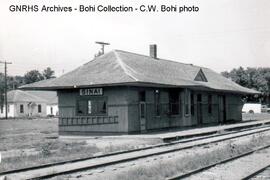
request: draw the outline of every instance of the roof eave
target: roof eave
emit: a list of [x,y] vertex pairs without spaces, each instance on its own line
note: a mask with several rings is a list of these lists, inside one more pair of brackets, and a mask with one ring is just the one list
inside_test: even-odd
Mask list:
[[234,93],[247,95],[250,94],[260,94],[260,92],[256,91],[258,92],[239,91],[235,90],[217,89],[210,88],[202,85],[181,85],[163,84],[159,83],[145,82],[138,81],[134,82],[127,82],[119,83],[99,84],[83,85],[65,86],[61,86],[41,87],[20,87],[20,89],[31,90],[52,90],[57,91],[55,90],[73,89],[86,88],[103,87],[122,86],[137,86],[152,87],[171,88],[196,88],[194,89],[200,88],[200,90],[208,90],[217,92],[221,92]]

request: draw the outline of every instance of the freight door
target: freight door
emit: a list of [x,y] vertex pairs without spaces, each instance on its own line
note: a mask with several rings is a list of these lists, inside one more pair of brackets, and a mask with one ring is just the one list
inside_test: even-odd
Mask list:
[[224,123],[226,120],[226,103],[225,99],[226,100],[224,95],[220,95],[219,98],[219,123]]
[[145,102],[140,102],[139,106],[140,112],[140,128],[141,132],[147,131],[146,130],[146,106]]

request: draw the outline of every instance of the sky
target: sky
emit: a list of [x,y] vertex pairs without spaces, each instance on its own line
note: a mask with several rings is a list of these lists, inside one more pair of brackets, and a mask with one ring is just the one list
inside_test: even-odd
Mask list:
[[[50,0],[0,0],[0,61],[8,61],[13,63],[8,66],[8,75],[23,75],[28,71],[35,69],[42,71],[47,67],[52,67],[58,77],[93,59],[94,55],[101,49],[94,41],[102,41],[111,43],[105,48],[106,52],[117,49],[148,55],[150,44],[157,44],[158,50],[158,57],[171,60],[207,67],[219,72],[239,67],[270,67],[270,0],[264,0],[172,0],[168,1],[146,0],[129,1],[121,0]],[[142,13],[138,12],[130,13],[122,13],[74,12],[68,13],[54,12],[50,13],[30,12],[9,12],[10,5],[24,5],[50,6],[54,5],[78,7],[80,5],[97,5],[101,4],[134,6],[147,5],[159,5],[195,6],[199,7],[199,12],[173,13]],[[4,66],[0,63],[0,72],[4,72]]]

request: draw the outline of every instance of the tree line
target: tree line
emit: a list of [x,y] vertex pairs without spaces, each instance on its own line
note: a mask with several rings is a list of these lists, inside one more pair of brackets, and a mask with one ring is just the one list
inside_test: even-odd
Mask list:
[[[55,78],[55,71],[53,70],[49,67],[48,67],[41,72],[37,70],[31,70],[27,72],[22,76],[17,76],[19,75],[13,76],[8,75],[7,78],[7,88],[8,92],[10,90],[17,89],[18,87],[23,85],[32,83],[47,79]],[[4,102],[3,101],[3,96],[5,85],[5,77],[4,73],[0,73],[0,103]]]
[[247,67],[246,69],[242,67],[238,67],[240,68],[235,68],[230,71],[225,71],[221,73],[224,76],[230,79],[240,85],[244,87],[245,87],[256,90],[261,92],[262,94],[257,97],[253,97],[249,97],[250,100],[255,100],[255,98],[257,98],[257,100],[261,100],[263,102],[261,103],[269,104],[270,102],[270,96],[269,98],[270,92],[270,68],[266,67],[261,67],[257,68]]
[[[255,99],[260,100],[264,103],[270,104],[270,68],[263,67],[255,68],[250,67],[246,68],[240,67],[239,68],[235,68],[230,71],[225,71],[220,73],[227,78],[228,78],[240,85],[244,87],[245,87],[256,90],[261,92],[262,94],[257,97],[255,97]],[[32,70],[27,72],[22,76],[7,76],[7,89],[9,90],[16,89],[20,86],[47,79],[55,78],[55,71],[53,70],[49,67],[48,67],[41,72],[37,70]],[[4,74],[0,72],[0,94],[3,94],[4,90]],[[254,100],[254,99],[253,95],[249,97],[250,100]]]

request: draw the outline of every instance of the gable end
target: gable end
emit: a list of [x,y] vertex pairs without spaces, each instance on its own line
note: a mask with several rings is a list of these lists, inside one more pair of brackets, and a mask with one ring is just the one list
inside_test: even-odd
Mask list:
[[203,69],[200,69],[195,78],[194,81],[197,81],[208,82],[208,81],[205,75],[202,70]]

